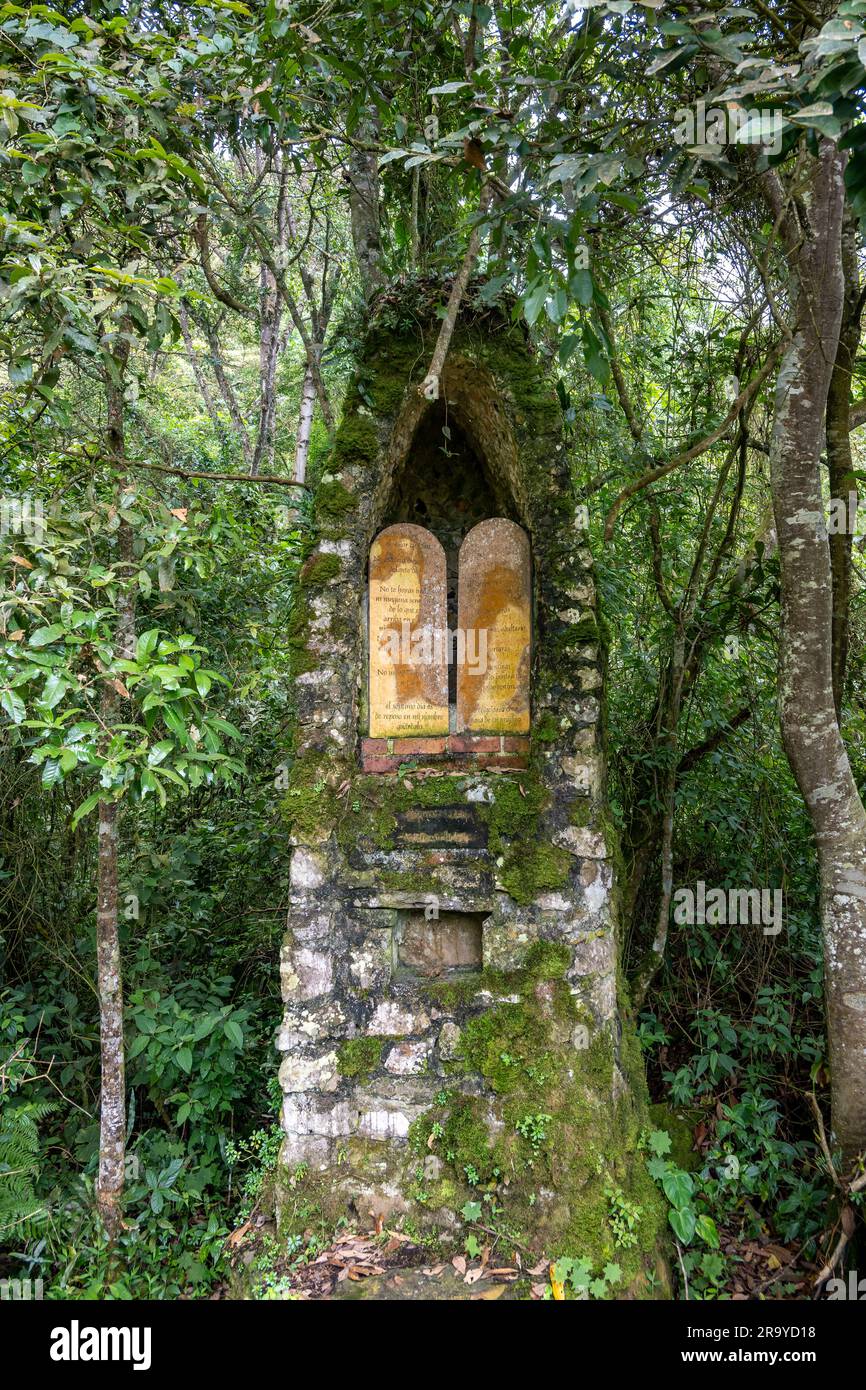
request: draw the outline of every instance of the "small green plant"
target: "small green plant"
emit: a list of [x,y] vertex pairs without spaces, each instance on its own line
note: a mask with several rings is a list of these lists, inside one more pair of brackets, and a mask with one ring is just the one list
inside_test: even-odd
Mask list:
[[637,1245],[638,1237],[636,1228],[641,1219],[641,1209],[637,1204],[630,1202],[620,1188],[609,1182],[605,1187],[605,1194],[608,1200],[608,1217],[613,1232],[616,1245],[625,1250]]
[[605,1299],[622,1280],[622,1271],[618,1264],[609,1262],[597,1275],[593,1275],[592,1261],[584,1258],[562,1257],[551,1266],[551,1282],[545,1296],[559,1301],[565,1300],[569,1291],[577,1298]]
[[517,1121],[516,1128],[521,1135],[529,1141],[535,1156],[539,1152],[547,1137],[547,1127],[551,1122],[551,1115],[542,1113],[526,1115]]
[[667,1216],[675,1235],[682,1244],[688,1246],[696,1235],[714,1250],[719,1248],[720,1240],[715,1222],[708,1214],[700,1212],[695,1205],[696,1185],[692,1175],[679,1168],[665,1157],[672,1147],[672,1141],[666,1131],[653,1131],[649,1136],[649,1146],[654,1156],[646,1164],[650,1174],[660,1185],[672,1207]]

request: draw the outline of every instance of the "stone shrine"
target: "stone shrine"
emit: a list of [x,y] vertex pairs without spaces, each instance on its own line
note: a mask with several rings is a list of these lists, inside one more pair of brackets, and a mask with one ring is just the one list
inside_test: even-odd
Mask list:
[[[444,1249],[462,1244],[462,1207],[489,1194],[528,1249],[619,1262],[627,1285],[644,1293],[666,1217],[639,1146],[646,1119],[643,1068],[619,970],[615,837],[604,799],[603,670],[592,559],[572,483],[556,394],[519,329],[488,307],[458,323],[436,403],[418,395],[439,321],[420,307],[401,313],[389,300],[371,326],[328,465],[314,492],[315,539],[301,572],[289,636],[296,684],[297,730],[284,806],[291,839],[290,906],[281,969],[285,1011],[278,1038],[285,1135],[276,1190],[281,1229],[309,1219],[310,1206],[434,1232]],[[637,1243],[620,1247],[610,1218],[620,1199],[640,1208]]]

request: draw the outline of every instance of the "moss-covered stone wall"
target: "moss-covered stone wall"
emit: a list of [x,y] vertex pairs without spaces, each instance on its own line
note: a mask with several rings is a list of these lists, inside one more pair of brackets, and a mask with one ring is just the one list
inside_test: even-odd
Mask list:
[[[334,447],[313,501],[318,538],[303,568],[291,631],[298,728],[283,809],[292,850],[290,912],[281,968],[285,1014],[279,1034],[284,1129],[279,1208],[285,1223],[299,1180],[316,1188],[333,1215],[350,1205],[363,1220],[383,1214],[448,1246],[465,1203],[482,1202],[508,1224],[517,1245],[549,1255],[618,1260],[636,1287],[653,1262],[664,1217],[640,1153],[646,1098],[637,1043],[622,1004],[616,915],[615,848],[605,807],[604,754],[601,744],[603,677],[592,561],[573,492],[555,393],[520,330],[489,309],[459,324],[442,379],[448,415],[483,474],[484,492],[528,531],[534,562],[531,766],[513,772],[404,766],[384,776],[362,772],[359,749],[366,731],[365,586],[369,545],[412,489],[413,443],[428,407],[418,393],[439,324],[391,295],[369,332]],[[407,912],[431,917],[453,911],[482,921],[479,969],[431,980],[402,965],[399,941]]]

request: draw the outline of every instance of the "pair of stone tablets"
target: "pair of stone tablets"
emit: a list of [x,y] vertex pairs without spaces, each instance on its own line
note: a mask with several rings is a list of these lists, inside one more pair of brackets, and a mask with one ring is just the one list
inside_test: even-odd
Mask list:
[[448,633],[446,555],[438,540],[424,528],[403,522],[384,529],[371,546],[369,576],[369,732],[371,737],[435,736],[449,733],[448,660],[457,661],[456,732],[524,735],[529,729],[529,674],[531,643],[531,567],[529,541],[524,531],[510,520],[495,518],[478,523],[465,537],[459,552],[457,631]]

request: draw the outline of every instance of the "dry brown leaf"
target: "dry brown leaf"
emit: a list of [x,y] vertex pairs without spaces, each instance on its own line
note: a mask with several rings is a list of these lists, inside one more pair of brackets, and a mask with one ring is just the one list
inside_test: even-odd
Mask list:
[[464,1278],[464,1283],[468,1285],[472,1285],[482,1278],[484,1271],[482,1267],[474,1267],[466,1271]]
[[226,1244],[233,1246],[238,1245],[250,1228],[250,1221],[246,1221],[243,1225],[235,1230],[227,1237]]
[[9,634],[9,640],[15,642],[20,641],[24,635],[24,631],[21,629],[17,629]]
[[540,1284],[536,1283],[531,1285],[531,1292],[534,1298],[539,1299],[543,1299],[546,1292],[547,1286],[546,1284]]
[[465,1274],[467,1265],[465,1257],[459,1255],[455,1255],[451,1262],[453,1266],[461,1276]]
[[183,522],[186,522],[188,513],[188,508],[173,508],[175,509],[170,509],[171,515],[179,519]]
[[35,568],[29,560],[22,556],[14,554],[10,557],[13,565],[21,566],[30,569]]

